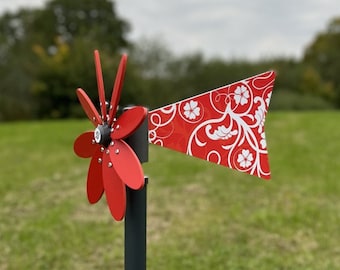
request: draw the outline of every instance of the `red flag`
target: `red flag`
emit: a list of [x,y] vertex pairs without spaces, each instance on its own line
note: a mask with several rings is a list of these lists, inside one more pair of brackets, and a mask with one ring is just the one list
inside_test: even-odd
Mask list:
[[272,71],[265,73],[198,95],[149,112],[149,142],[158,145],[168,148],[240,171],[266,179],[270,179],[270,172],[264,128],[265,117],[267,113],[276,74]]

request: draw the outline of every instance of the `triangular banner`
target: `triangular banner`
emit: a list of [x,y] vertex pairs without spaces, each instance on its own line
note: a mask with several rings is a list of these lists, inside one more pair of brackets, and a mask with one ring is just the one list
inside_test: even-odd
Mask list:
[[270,172],[264,128],[265,117],[267,113],[276,74],[272,71],[264,73],[184,100],[149,112],[149,142],[215,163],[266,179],[270,179]]

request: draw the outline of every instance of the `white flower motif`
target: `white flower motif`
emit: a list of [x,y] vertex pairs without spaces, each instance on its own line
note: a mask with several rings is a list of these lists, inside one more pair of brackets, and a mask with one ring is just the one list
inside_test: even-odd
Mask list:
[[261,133],[261,138],[260,143],[262,148],[265,149],[267,145],[266,142],[265,133],[263,133],[265,132]]
[[250,97],[249,92],[249,91],[243,84],[242,86],[238,86],[235,91],[234,99],[237,105],[238,104],[244,105],[248,103],[248,98]]
[[196,119],[200,114],[200,107],[198,107],[198,102],[196,101],[191,100],[191,101],[186,103],[184,107],[184,114],[187,118],[191,120]]
[[243,149],[241,154],[238,155],[238,157],[237,161],[242,168],[246,168],[250,166],[252,161],[253,161],[253,156],[248,149]]

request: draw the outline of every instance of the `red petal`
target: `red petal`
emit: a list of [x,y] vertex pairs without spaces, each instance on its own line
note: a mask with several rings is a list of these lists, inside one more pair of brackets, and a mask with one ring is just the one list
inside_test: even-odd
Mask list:
[[111,125],[113,122],[114,117],[116,113],[118,104],[120,99],[123,83],[125,74],[127,58],[127,55],[123,54],[119,65],[118,70],[114,84],[110,105],[109,118],[108,124]]
[[81,104],[83,109],[91,122],[96,126],[103,123],[95,107],[90,99],[85,92],[85,91],[80,88],[78,88],[76,92],[76,93]]
[[106,105],[105,95],[104,84],[103,79],[101,66],[99,53],[98,50],[95,50],[94,53],[94,57],[96,72],[97,84],[98,88],[98,92],[101,110],[102,118],[103,116],[103,120],[105,123],[107,118]]
[[79,157],[86,158],[92,157],[98,145],[94,143],[92,143],[93,137],[94,139],[93,131],[89,131],[91,132],[86,132],[78,136],[75,141],[74,144],[73,149],[74,147],[74,151]]
[[136,106],[138,107],[133,107],[123,112],[121,116],[118,119],[114,126],[114,130],[111,134],[111,138],[114,139],[123,139],[129,136],[141,125],[147,114],[147,109],[141,106]]
[[127,143],[121,140],[114,140],[112,145],[109,146],[109,153],[112,164],[117,174],[122,181],[124,183],[131,188],[137,190],[143,187],[144,183],[144,177],[142,167],[137,156]]
[[98,202],[102,195],[104,190],[103,186],[102,165],[103,154],[100,149],[100,147],[98,147],[98,148],[95,152],[91,160],[90,166],[88,171],[87,184],[87,194],[89,202],[93,204],[94,203]]
[[103,182],[108,206],[110,210],[111,214],[115,220],[119,221],[123,219],[125,215],[126,207],[126,189],[124,183],[120,179],[116,173],[110,162],[110,156],[104,153],[102,170],[103,176]]

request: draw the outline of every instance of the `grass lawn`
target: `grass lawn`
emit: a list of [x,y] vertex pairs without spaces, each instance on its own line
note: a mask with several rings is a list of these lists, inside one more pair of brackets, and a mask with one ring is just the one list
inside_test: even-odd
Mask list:
[[[266,134],[272,173],[272,181],[263,181],[251,176],[151,145],[149,162],[143,165],[145,173],[149,176],[148,199],[148,269],[193,269],[197,270],[218,269],[301,269],[305,270],[340,269],[340,142],[340,112],[270,112],[266,122]],[[104,197],[98,204],[88,205],[85,192],[86,177],[89,160],[76,157],[72,149],[73,140],[78,134],[91,127],[88,121],[73,121],[0,123],[0,270],[21,269],[123,269],[123,222],[119,223],[113,221],[106,206]]]

